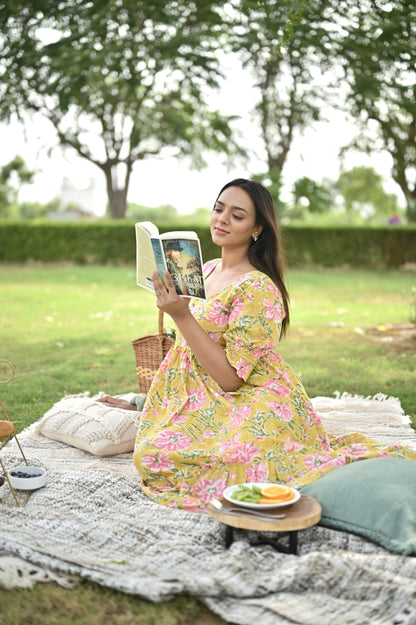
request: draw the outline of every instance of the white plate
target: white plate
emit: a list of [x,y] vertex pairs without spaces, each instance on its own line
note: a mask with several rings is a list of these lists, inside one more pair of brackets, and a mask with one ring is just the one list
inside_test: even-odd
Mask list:
[[[246,486],[251,487],[255,485],[261,489],[274,484],[268,483],[245,483],[240,485],[234,485],[227,488],[223,493],[223,495],[226,500],[234,505],[250,508],[262,510],[278,508],[290,505],[296,502],[300,499],[301,493],[293,488],[290,489],[294,492],[294,496],[291,500],[279,503],[263,504],[253,503],[241,501],[236,500],[231,498],[232,493],[240,487],[238,486]],[[285,484],[283,484],[275,484],[281,486]]]

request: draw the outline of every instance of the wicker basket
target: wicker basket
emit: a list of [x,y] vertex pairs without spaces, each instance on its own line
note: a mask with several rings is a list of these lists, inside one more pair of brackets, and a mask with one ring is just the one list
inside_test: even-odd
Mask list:
[[154,377],[162,361],[174,343],[174,339],[163,333],[163,312],[159,310],[159,330],[157,334],[146,335],[138,338],[132,341],[136,363],[136,370],[139,389],[141,393],[147,393],[150,387]]

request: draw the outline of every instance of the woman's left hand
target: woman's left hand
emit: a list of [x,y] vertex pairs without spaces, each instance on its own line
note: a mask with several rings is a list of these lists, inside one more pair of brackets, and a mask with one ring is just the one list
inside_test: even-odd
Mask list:
[[126,410],[132,410],[137,411],[137,407],[126,400],[119,398],[106,395],[102,397],[96,399],[96,401],[107,404],[109,406]]
[[153,283],[157,299],[156,302],[158,308],[170,315],[174,319],[178,316],[185,314],[189,311],[189,297],[182,297],[178,295],[172,278],[169,272],[165,270],[166,287],[156,270],[152,274]]

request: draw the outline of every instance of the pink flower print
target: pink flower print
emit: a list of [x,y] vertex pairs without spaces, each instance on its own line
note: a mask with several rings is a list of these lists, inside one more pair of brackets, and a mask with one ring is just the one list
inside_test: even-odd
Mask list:
[[236,364],[235,368],[238,376],[243,379],[246,379],[248,376],[252,367],[250,363],[243,359],[240,359]]
[[194,390],[188,394],[188,400],[184,406],[184,410],[194,410],[202,408],[206,405],[207,400],[204,389],[202,387]]
[[202,478],[195,484],[193,488],[192,495],[196,497],[206,503],[208,503],[212,499],[221,496],[226,487],[226,480],[225,475],[221,477],[216,479]]
[[249,441],[245,443],[241,443],[237,445],[232,449],[228,450],[224,456],[226,461],[227,462],[231,463],[248,464],[253,461],[259,451],[259,447],[258,447]]
[[287,371],[283,371],[279,373],[282,380],[283,378],[284,383],[288,386],[292,386],[292,382],[289,376]]
[[211,430],[208,430],[208,429],[204,431],[203,434],[205,438],[213,438],[215,437],[215,433]]
[[[239,444],[240,434],[240,432],[237,432],[234,437],[230,440],[227,440],[218,445],[218,449],[219,453],[222,453],[226,451]],[[221,433],[225,433],[226,429],[225,428],[221,430]]]
[[226,325],[228,321],[228,317],[230,312],[228,307],[223,304],[222,302],[217,300],[214,303],[211,310],[206,314],[206,319],[213,322],[216,326],[222,326]]
[[246,280],[246,274],[244,274],[238,278],[235,282],[236,287],[237,286],[245,282]]
[[193,367],[191,361],[190,356],[188,351],[183,351],[181,355],[180,364],[181,369],[185,371],[192,371]]
[[280,292],[274,283],[270,282],[266,282],[266,290],[272,292],[275,297],[278,301],[281,301],[282,297]]
[[322,450],[326,451],[330,451],[330,446],[329,439],[327,434],[323,435],[319,435],[318,437],[318,441],[322,444],[321,445]]
[[192,443],[192,439],[181,432],[170,430],[163,431],[154,439],[153,443],[154,447],[166,449],[171,451],[178,450],[182,450],[188,448]]
[[266,463],[263,462],[256,465],[250,466],[247,470],[246,476],[248,482],[266,482],[268,478],[268,472]]
[[205,512],[205,510],[202,510],[198,503],[190,499],[184,499],[182,502],[182,507],[187,510],[193,512]]
[[296,452],[301,450],[303,449],[303,445],[302,444],[295,441],[293,441],[289,439],[284,442],[282,448],[283,446],[283,450],[288,451],[292,451]]
[[168,454],[162,452],[158,452],[154,455],[143,456],[141,460],[142,464],[144,465],[154,473],[160,473],[174,468],[174,462],[169,458]]
[[241,351],[241,350],[244,346],[244,342],[239,338],[238,337],[235,341],[235,347],[236,351]]
[[346,460],[345,456],[338,456],[334,458],[329,462],[330,466],[334,467],[335,468],[342,466],[346,464]]
[[355,457],[359,457],[363,456],[369,451],[367,446],[358,443],[350,445],[348,449],[347,447],[347,452],[349,451],[351,455]]
[[280,410],[281,402],[277,401],[271,401],[265,403],[275,412],[279,412]]
[[234,396],[230,394],[228,394],[221,390],[215,390],[214,394],[216,398],[220,397],[231,403],[235,402],[234,401]]
[[321,425],[321,420],[320,418],[314,409],[311,403],[307,402],[306,408],[311,420],[314,425]]
[[217,343],[221,340],[220,339],[221,335],[218,333],[209,333],[209,336],[211,340]]
[[273,391],[281,397],[283,398],[287,397],[290,393],[290,391],[286,386],[281,383],[280,383],[273,379],[268,379],[264,384],[265,387],[268,388]]
[[306,456],[304,460],[304,463],[310,470],[321,467],[327,465],[331,463],[332,457],[328,454],[322,454],[316,453],[318,454]]
[[160,371],[165,374],[167,374],[166,373],[169,367],[170,359],[170,358],[165,357],[160,366]]
[[280,415],[279,413],[280,418],[287,422],[291,421],[293,417],[293,412],[291,406],[288,404],[283,404],[280,409]]
[[272,301],[266,298],[265,297],[264,304],[266,309],[265,314],[266,319],[272,320],[277,322],[282,320],[282,315],[281,306],[278,306],[275,301]]
[[236,297],[235,297],[232,303],[231,311],[229,317],[229,321],[230,321],[239,317],[242,312],[243,312],[244,308],[243,300],[241,295],[240,295]]
[[239,408],[235,407],[232,410],[232,416],[230,426],[231,430],[241,425],[244,421],[250,415],[251,411],[251,405],[247,405]]
[[266,355],[271,351],[272,351],[274,346],[273,343],[268,342],[270,343],[265,343],[264,342],[262,346],[255,347],[252,351],[253,354],[256,359],[258,359]]
[[187,418],[186,414],[174,412],[170,415],[170,419],[173,424],[179,424],[185,421]]

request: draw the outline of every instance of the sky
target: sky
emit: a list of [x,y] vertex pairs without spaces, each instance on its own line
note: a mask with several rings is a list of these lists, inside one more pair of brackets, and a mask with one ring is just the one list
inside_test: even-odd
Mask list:
[[[213,100],[212,104],[219,107],[224,114],[240,114],[244,122],[244,140],[251,148],[249,163],[228,167],[221,158],[213,154],[205,155],[209,167],[199,172],[191,169],[187,160],[154,158],[135,163],[128,194],[128,201],[147,206],[174,205],[180,213],[189,213],[200,207],[211,207],[220,188],[227,182],[237,177],[249,177],[253,174],[263,173],[266,167],[258,130],[250,120],[255,101],[255,91],[247,89],[247,78],[233,68],[230,78]],[[60,195],[63,177],[69,178],[80,188],[88,186],[90,179],[95,179],[98,186],[95,204],[91,209],[98,215],[104,214],[107,200],[104,175],[99,168],[77,156],[75,152],[56,147],[51,149],[57,142],[52,127],[48,121],[39,117],[24,126],[16,121],[6,125],[0,123],[0,167],[6,164],[17,154],[23,157],[29,168],[36,171],[35,183],[22,188],[19,194],[19,201],[37,201],[44,203]],[[307,176],[319,182],[324,178],[337,179],[340,167],[338,155],[339,148],[350,141],[355,132],[354,126],[344,118],[342,113],[329,111],[329,121],[316,124],[295,140],[284,170],[283,200],[288,200],[294,181],[303,176]],[[400,188],[390,179],[391,161],[387,153],[369,156],[351,152],[343,164],[347,169],[356,165],[366,165],[374,167],[386,180],[385,189],[401,197]]]

